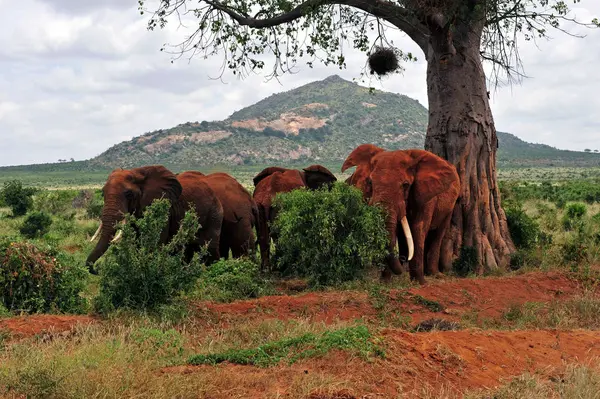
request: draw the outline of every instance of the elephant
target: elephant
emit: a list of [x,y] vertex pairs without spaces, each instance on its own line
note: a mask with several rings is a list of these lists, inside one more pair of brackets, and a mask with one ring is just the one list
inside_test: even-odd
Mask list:
[[220,240],[220,256],[227,259],[231,250],[233,258],[237,258],[255,251],[256,240],[253,229],[257,225],[258,217],[258,208],[252,196],[237,180],[227,173],[219,172],[205,175],[200,172],[193,171],[189,171],[178,175],[194,174],[202,177],[204,182],[215,192],[223,208],[223,219]]
[[[348,157],[344,163],[343,170],[355,165],[360,171],[352,183],[361,188],[370,205],[381,205],[386,211],[386,226],[389,236],[389,243],[386,268],[382,271],[382,280],[390,280],[392,271],[395,274],[402,274],[401,262],[393,253],[399,244],[401,260],[409,262],[410,278],[424,284],[424,270],[428,274],[435,274],[448,268],[450,261],[449,256],[443,255],[440,262],[440,254],[443,239],[449,228],[454,208],[460,194],[460,180],[455,166],[442,158],[428,151],[418,149],[387,151],[375,151],[369,146],[359,146]],[[406,240],[406,246],[399,242]]]
[[363,192],[363,198],[368,202],[369,198],[367,196],[369,194],[365,186],[367,177],[370,173],[370,160],[372,157],[385,150],[372,144],[362,144],[355,148],[348,156],[342,166],[341,171],[343,172],[353,166],[357,167],[351,176],[345,180],[345,183],[356,187]]
[[189,262],[193,256],[204,244],[208,242],[208,256],[205,263],[210,264],[219,259],[219,241],[223,216],[223,208],[216,195],[201,176],[187,175],[177,176],[162,165],[152,165],[127,170],[119,168],[112,171],[102,189],[104,201],[101,217],[101,223],[91,241],[100,234],[99,241],[86,260],[89,271],[93,274],[98,274],[93,266],[97,259],[102,256],[112,241],[119,239],[115,235],[117,225],[127,212],[138,218],[142,216],[144,210],[156,199],[163,197],[168,199],[171,203],[168,225],[161,232],[161,242],[166,243],[175,235],[187,209],[193,206],[201,226],[194,239],[186,248],[185,260]]
[[271,238],[276,239],[270,230],[270,226],[276,215],[272,205],[272,201],[277,193],[289,192],[295,189],[303,187],[307,187],[312,190],[317,189],[323,186],[330,186],[338,179],[328,169],[320,165],[312,165],[301,170],[299,170],[276,167],[269,167],[263,170],[256,175],[253,180],[255,188],[253,196],[257,206],[259,215],[257,232],[261,255],[261,266],[263,270],[270,270],[270,244]]

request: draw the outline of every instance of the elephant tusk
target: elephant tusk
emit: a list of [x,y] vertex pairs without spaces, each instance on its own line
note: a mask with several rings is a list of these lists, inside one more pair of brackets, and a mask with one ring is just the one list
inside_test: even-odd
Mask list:
[[96,239],[100,232],[102,227],[102,222],[101,222],[98,228],[90,240],[90,242],[94,241]]
[[119,230],[115,236],[111,241],[112,242],[116,242],[120,240],[122,236],[122,230]]
[[407,220],[407,219],[405,215],[401,220],[401,224],[405,235],[408,248],[408,260],[409,262],[412,258],[414,253],[414,246],[413,239],[408,221]]

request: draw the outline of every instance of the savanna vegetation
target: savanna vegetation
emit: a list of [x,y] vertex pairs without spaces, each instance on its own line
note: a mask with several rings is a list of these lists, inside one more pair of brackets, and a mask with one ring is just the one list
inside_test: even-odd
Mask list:
[[[470,284],[482,278],[473,274],[476,263],[466,248],[448,276],[429,279],[440,284],[463,284],[462,293],[470,305],[459,317],[448,311],[448,301],[417,290],[406,275],[395,277],[391,284],[379,283],[378,274],[385,251],[386,238],[381,211],[363,204],[361,192],[338,181],[331,190],[298,190],[277,196],[276,205],[280,210],[274,226],[279,242],[273,254],[274,272],[261,273],[259,254],[204,266],[202,251],[188,264],[181,258],[186,238],[199,227],[192,213],[188,212],[174,241],[164,246],[157,240],[169,209],[165,201],[155,201],[142,218],[128,217],[121,237],[98,262],[99,276],[90,275],[83,263],[94,244],[89,241],[98,226],[103,201],[98,189],[34,189],[18,180],[5,183],[1,192],[0,225],[0,394],[64,398],[102,395],[160,397],[206,397],[231,389],[231,381],[218,368],[231,363],[255,366],[258,370],[334,361],[340,355],[370,367],[396,361],[394,341],[387,338],[392,330],[425,334],[448,330],[528,331],[532,329],[597,330],[600,301],[596,289],[599,277],[600,239],[600,194],[593,170],[584,178],[549,181],[531,174],[531,181],[515,179],[516,170],[502,171],[501,192],[511,235],[518,249],[511,259],[510,269],[489,277],[521,278],[537,271],[565,274],[581,287],[563,299],[543,300],[534,298],[498,304],[498,316],[485,314],[485,307],[477,308],[478,294],[469,290]],[[499,397],[545,397],[551,394],[566,396],[584,390],[595,392],[599,379],[597,363],[571,365],[560,382],[538,375],[524,374],[493,391]],[[304,398],[315,392],[334,392],[336,387],[358,390],[363,382],[350,382],[339,375],[316,372],[288,382],[289,397]],[[43,329],[19,339],[12,319],[24,315],[46,314],[52,317],[78,317],[81,323],[61,333]],[[443,365],[468,366],[455,349],[438,346],[434,351]],[[462,396],[444,386],[422,388],[419,397]],[[269,386],[269,379],[258,372],[245,377],[248,383]],[[491,391],[466,390],[465,397],[486,397]],[[228,397],[246,397],[247,383],[241,383],[238,393]],[[187,374],[176,370],[196,365],[206,367]],[[316,304],[302,298],[311,292],[321,298]],[[430,318],[414,317],[422,313]]]

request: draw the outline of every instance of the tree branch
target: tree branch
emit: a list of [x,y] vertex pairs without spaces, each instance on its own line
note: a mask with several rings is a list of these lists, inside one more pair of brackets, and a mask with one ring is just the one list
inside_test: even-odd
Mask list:
[[381,19],[386,20],[407,34],[426,53],[428,38],[427,28],[423,25],[404,8],[387,1],[381,0],[308,0],[292,9],[291,11],[269,18],[260,19],[247,17],[242,15],[216,0],[203,0],[215,9],[225,13],[240,25],[258,29],[272,27],[292,22],[304,16],[309,13],[311,9],[326,5],[343,5],[359,9]]

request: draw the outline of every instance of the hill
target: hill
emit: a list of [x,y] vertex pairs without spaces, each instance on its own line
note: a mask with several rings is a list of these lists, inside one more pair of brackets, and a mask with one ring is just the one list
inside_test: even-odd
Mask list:
[[272,95],[253,105],[233,113],[227,120],[215,122],[189,122],[170,129],[151,132],[114,146],[90,161],[100,166],[130,166],[153,162],[159,162],[171,165],[188,165],[192,166],[222,164],[233,165],[302,162],[310,160],[323,160],[336,161],[343,160],[356,145],[367,142],[392,148],[422,147],[427,120],[427,110],[417,101],[406,96],[380,91],[371,94],[368,89],[334,75],[289,91]]
[[[0,168],[1,172],[18,171],[87,171],[110,170],[116,167],[133,167],[146,164],[159,163],[176,170],[222,166],[228,167],[272,164],[287,165],[317,162],[328,165],[339,165],[355,146],[364,143],[372,143],[388,149],[423,148],[428,116],[428,110],[417,101],[404,95],[376,90],[372,91],[367,88],[333,75],[323,80],[316,81],[288,91],[271,95],[255,104],[235,112],[227,120],[215,121],[187,122],[172,128],[153,131],[115,145],[98,156],[87,161],[72,163],[35,165],[6,168]],[[502,168],[529,166],[600,166],[600,154],[560,150],[547,145],[528,143],[508,133],[499,132],[498,166]]]

